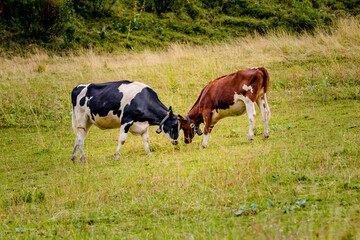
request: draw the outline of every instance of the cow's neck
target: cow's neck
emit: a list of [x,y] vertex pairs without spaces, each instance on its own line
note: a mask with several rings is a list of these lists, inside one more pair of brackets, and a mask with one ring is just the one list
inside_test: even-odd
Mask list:
[[200,112],[198,107],[196,106],[198,105],[194,105],[194,106],[188,113],[188,115],[191,120],[194,124],[198,125],[203,122],[203,120],[201,112]]
[[163,108],[152,108],[151,111],[151,116],[149,116],[149,124],[152,125],[159,125],[164,118],[168,115],[168,109],[165,107],[161,107]]

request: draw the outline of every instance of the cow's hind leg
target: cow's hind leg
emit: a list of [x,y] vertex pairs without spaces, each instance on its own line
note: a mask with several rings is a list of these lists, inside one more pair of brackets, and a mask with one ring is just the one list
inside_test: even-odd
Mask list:
[[270,110],[267,102],[266,95],[265,93],[264,95],[258,98],[257,100],[257,104],[259,107],[263,122],[264,126],[264,140],[266,140],[269,136],[268,127],[268,123],[270,119]]
[[129,129],[131,125],[129,124],[122,124],[120,128],[119,140],[117,149],[114,155],[115,156],[115,160],[119,160],[120,158],[120,153],[122,145],[125,143],[128,133]]
[[249,142],[254,139],[254,131],[256,115],[255,106],[254,102],[253,102],[249,99],[248,98],[246,102],[245,100],[246,109],[248,117],[249,125],[249,129],[248,142]]
[[76,157],[79,149],[80,151],[80,160],[82,163],[86,163],[86,160],[84,152],[84,141],[87,134],[91,126],[89,123],[85,128],[80,127],[76,129],[76,137],[75,144],[71,159],[74,162],[72,163],[76,163]]

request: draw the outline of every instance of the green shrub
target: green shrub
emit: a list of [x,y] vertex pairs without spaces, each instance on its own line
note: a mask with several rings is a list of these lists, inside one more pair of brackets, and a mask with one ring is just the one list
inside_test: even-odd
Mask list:
[[13,31],[15,31],[18,36],[27,42],[33,40],[40,40],[44,42],[50,42],[55,37],[61,35],[64,28],[64,24],[69,21],[69,18],[71,14],[71,9],[69,6],[69,2],[65,0],[5,0],[3,3],[3,17]]
[[245,1],[230,0],[225,2],[224,2],[221,9],[224,14],[232,16],[245,16],[243,15],[254,17],[252,18],[257,18],[261,19],[268,18],[276,16],[277,12],[278,5],[276,4],[272,4],[271,7],[259,2]]
[[83,16],[87,18],[97,18],[108,17],[112,15],[113,15],[114,11],[113,10],[114,6],[117,2],[117,0],[72,0],[75,11]]
[[58,53],[65,50],[91,47],[99,51],[113,50],[128,46],[131,39],[131,50],[135,45],[143,48],[165,46],[172,42],[206,43],[212,40],[220,40],[231,39],[254,32],[265,33],[269,30],[276,29],[300,33],[304,31],[312,32],[315,28],[320,27],[325,29],[332,25],[337,17],[357,15],[360,13],[360,7],[359,0],[294,0],[280,1],[276,0],[264,1],[241,0],[99,0],[1,0],[0,5],[0,28],[3,32],[0,36],[0,53],[6,55],[5,51],[23,54],[38,47]]
[[[184,6],[187,2],[182,0],[141,0],[138,2],[140,6],[144,6],[145,11],[147,12],[159,14],[170,12],[173,12],[180,11]],[[133,1],[129,1],[128,5],[132,6],[134,5]]]

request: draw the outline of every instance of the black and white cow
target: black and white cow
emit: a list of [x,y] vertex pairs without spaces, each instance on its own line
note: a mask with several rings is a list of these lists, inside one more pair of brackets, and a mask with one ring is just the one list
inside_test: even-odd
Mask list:
[[159,99],[155,91],[145,84],[138,82],[125,81],[121,81],[84,85],[80,85],[74,88],[71,95],[72,101],[72,125],[76,134],[76,138],[72,159],[75,164],[78,150],[80,150],[80,158],[81,162],[86,162],[83,148],[85,138],[90,128],[93,124],[101,129],[105,129],[120,128],[119,142],[115,155],[115,159],[119,159],[121,148],[125,141],[129,130],[133,135],[141,136],[144,143],[146,153],[150,154],[148,139],[148,127],[151,125],[160,125],[156,132],[159,133],[163,131],[167,139],[174,145],[178,144],[179,130],[179,125],[177,116],[173,114],[171,107],[168,109]]

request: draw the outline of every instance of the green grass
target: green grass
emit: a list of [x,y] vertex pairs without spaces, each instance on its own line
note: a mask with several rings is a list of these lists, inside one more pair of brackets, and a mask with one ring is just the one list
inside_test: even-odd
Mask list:
[[[142,239],[146,238],[167,239],[354,239],[360,238],[360,117],[359,81],[360,77],[359,24],[350,20],[328,35],[321,32],[314,36],[269,35],[245,40],[233,45],[226,44],[206,47],[175,46],[164,52],[147,52],[117,56],[91,54],[71,57],[50,57],[40,53],[29,58],[0,58],[0,100],[1,104],[0,131],[0,238],[21,238],[114,239],[123,238]],[[101,130],[92,128],[85,142],[85,153],[89,164],[73,164],[70,159],[75,138],[71,128],[70,92],[77,83],[99,82],[123,79],[138,80],[152,86],[166,105],[172,105],[176,113],[187,113],[204,85],[216,77],[251,66],[265,66],[270,74],[270,90],[268,98],[271,111],[270,139],[262,141],[262,121],[257,108],[256,140],[247,144],[248,121],[246,116],[223,119],[216,125],[209,139],[209,147],[200,151],[201,137],[195,137],[193,144],[173,146],[161,135],[155,134],[156,127],[150,127],[150,139],[151,157],[145,155],[141,138],[129,135],[121,153],[121,160],[115,161],[113,157],[117,144],[119,130]]]

